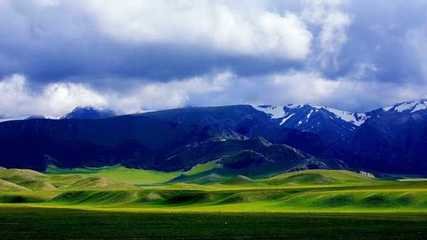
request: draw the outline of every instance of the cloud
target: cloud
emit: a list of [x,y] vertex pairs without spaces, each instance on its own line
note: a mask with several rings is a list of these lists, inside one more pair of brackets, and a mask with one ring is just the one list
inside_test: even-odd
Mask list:
[[303,103],[323,104],[345,109],[362,111],[408,99],[425,97],[427,73],[426,47],[427,35],[427,2],[423,0],[367,1],[345,0],[301,0],[287,1],[267,0],[263,1],[201,0],[118,1],[84,0],[67,1],[51,0],[0,0],[0,115],[18,115],[39,114],[59,116],[78,105],[95,105],[125,112],[195,105],[210,105],[252,103],[268,104]]
[[180,79],[166,83],[152,83],[142,84],[138,87],[121,95],[108,93],[115,109],[130,112],[135,112],[145,110],[171,108],[192,105],[210,106],[215,105],[250,104],[270,104],[281,105],[289,103],[295,103],[300,104],[304,103],[330,106],[345,110],[356,111],[369,111],[373,109],[403,101],[427,97],[427,86],[409,82],[405,84],[392,82],[370,81],[360,81],[377,72],[376,66],[369,64],[359,64],[356,70],[345,76],[334,79],[329,78],[319,71],[301,71],[293,70],[266,75],[247,78],[239,76],[230,72],[223,72],[187,79]]
[[402,84],[386,82],[377,82],[359,81],[362,73],[358,72],[338,79],[329,79],[318,72],[291,72],[284,74],[272,75],[267,86],[267,91],[273,96],[277,96],[271,100],[276,104],[285,103],[309,103],[330,106],[346,110],[365,111],[407,100],[422,98],[426,96],[427,85],[420,87],[413,84]]
[[[360,81],[398,82],[405,85],[409,82],[416,82],[424,78],[420,73],[420,67],[417,63],[417,56],[409,45],[407,36],[409,32],[416,31],[425,28],[427,16],[425,9],[427,8],[427,1],[416,0],[409,2],[402,0],[397,0],[392,2],[383,0],[377,1],[360,1],[348,0],[344,6],[351,18],[351,24],[347,29],[347,41],[342,47],[338,58],[339,68],[333,71],[327,70],[323,70],[330,77],[334,78],[340,75],[348,74],[357,64],[364,63],[374,64],[378,70],[375,75]],[[381,9],[380,13],[377,9]]]
[[98,93],[83,84],[67,83],[55,83],[49,84],[42,89],[41,91],[37,92],[31,89],[30,85],[25,76],[18,74],[14,74],[0,80],[0,92],[2,93],[0,96],[0,112],[2,116],[10,117],[34,115],[38,115],[43,114],[47,116],[53,116],[58,117],[70,111],[77,106],[84,106],[89,105],[97,107],[103,107],[107,105],[106,99]]
[[306,57],[310,55],[312,34],[299,16],[299,11],[275,8],[274,1],[248,1],[243,5],[234,1],[101,1],[9,0],[2,0],[0,10],[0,77],[19,72],[40,83],[47,83],[66,80],[97,79],[117,77],[161,81],[168,81],[178,78],[187,78],[229,69],[240,75],[257,75],[292,66],[303,65]]
[[212,97],[213,94],[225,91],[234,75],[228,72],[223,72],[215,74],[171,81],[166,83],[156,83],[148,82],[139,84],[132,88],[125,91],[106,90],[102,92],[94,90],[88,85],[81,83],[59,82],[48,84],[41,89],[35,89],[31,87],[31,84],[23,74],[14,74],[0,80],[0,112],[2,117],[12,117],[44,114],[42,115],[53,117],[61,117],[75,108],[79,106],[91,106],[101,108],[109,108],[121,113],[131,113],[177,107],[182,107],[188,104],[192,100],[200,96],[207,96]]
[[78,106],[86,106],[88,105],[96,107],[105,107],[108,103],[106,99],[101,95],[83,84],[69,83],[53,83],[47,85],[44,89],[40,97],[36,96],[37,100],[43,105],[39,108],[48,108],[42,112],[48,112],[52,115],[56,116],[65,114],[65,113],[70,111],[74,108]]
[[0,100],[0,112],[1,112],[0,116],[6,116],[10,115],[14,116],[26,113],[29,109],[28,105],[31,101],[31,97],[28,94],[26,87],[26,79],[21,75],[16,74],[5,78],[0,81],[0,93],[1,91]]
[[96,18],[101,30],[118,40],[133,43],[145,43],[156,42],[180,45],[188,45],[204,47],[230,54],[271,57],[295,60],[304,60],[310,52],[312,35],[296,14],[289,12],[280,13],[269,11],[260,4],[250,4],[243,6],[232,1],[221,1],[199,0],[176,1],[164,0],[114,1],[89,0],[87,5],[89,10]]
[[96,90],[86,84],[80,83],[61,82],[48,84],[40,89],[31,87],[31,82],[23,75],[15,74],[0,80],[0,111],[2,117],[13,117],[44,114],[42,115],[59,118],[78,106],[92,106],[100,108],[108,108],[123,114],[195,105],[266,104],[272,104],[281,105],[289,103],[306,103],[330,106],[346,110],[365,111],[407,100],[427,97],[427,86],[409,83],[405,84],[388,82],[371,82],[359,80],[375,70],[374,66],[368,65],[361,65],[357,71],[348,76],[337,79],[329,79],[320,72],[290,71],[262,76],[263,79],[243,78],[228,71],[211,74],[185,79],[178,79],[168,82],[141,82],[126,90],[112,89]]
[[314,60],[319,64],[321,68],[328,68],[332,67],[337,69],[339,66],[338,58],[342,47],[347,41],[347,30],[350,26],[351,22],[351,18],[348,13],[344,10],[345,0],[305,0],[304,3],[305,7],[302,14],[304,20],[319,30],[316,39],[317,55]]
[[60,4],[59,0],[34,0],[34,3],[42,7],[54,7],[60,5]]
[[281,105],[290,103],[303,104],[305,103],[329,106],[345,110],[362,112],[408,100],[424,98],[427,97],[427,86],[416,84],[409,82],[405,84],[393,82],[369,81],[360,81],[377,71],[375,66],[367,64],[360,64],[357,70],[348,75],[334,79],[329,78],[320,72],[316,71],[297,71],[293,70],[285,72],[266,75],[256,79],[241,78],[236,76],[229,80],[228,87],[219,92],[215,92],[214,96],[208,94],[202,99],[198,98],[196,99],[190,98],[189,101],[194,101],[200,104],[211,105],[234,104],[238,103],[255,104],[266,104]]
[[110,99],[111,107],[117,111],[129,113],[151,110],[156,110],[168,108],[182,107],[192,102],[198,104],[194,100],[201,97],[206,97],[210,98],[219,93],[226,92],[234,76],[231,72],[221,72],[219,73],[213,74],[186,79],[176,80],[165,83],[143,83],[129,91],[119,92],[112,92],[108,93]]
[[417,82],[427,84],[427,47],[425,43],[427,42],[427,22],[425,25],[418,28],[412,29],[408,31],[405,37],[406,39],[406,43],[408,50],[409,54],[415,58],[415,62],[414,64],[418,67],[420,74],[424,78]]

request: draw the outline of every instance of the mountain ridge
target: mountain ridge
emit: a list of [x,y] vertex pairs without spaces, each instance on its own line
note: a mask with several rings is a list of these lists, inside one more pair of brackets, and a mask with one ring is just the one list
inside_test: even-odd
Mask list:
[[[427,164],[423,157],[427,152],[424,148],[427,143],[427,109],[425,100],[400,103],[386,108],[381,108],[365,113],[352,113],[315,105],[285,105],[281,107],[266,105],[257,106],[249,105],[241,105],[206,107],[190,107],[127,115],[112,116],[104,118],[39,119],[0,122],[0,145],[4,150],[0,166],[24,168],[45,169],[49,163],[69,168],[87,166],[98,166],[120,164],[130,167],[172,171],[178,169],[187,169],[197,164],[217,159],[201,159],[210,155],[217,158],[225,154],[225,150],[195,155],[188,159],[182,158],[168,161],[173,154],[190,146],[198,146],[191,151],[199,152],[207,141],[211,147],[218,143],[227,144],[263,139],[274,145],[287,145],[316,158],[343,162],[349,169],[384,172],[427,175]],[[233,153],[236,157],[240,152],[259,160],[259,156],[266,156],[266,149],[258,150],[252,144]]]

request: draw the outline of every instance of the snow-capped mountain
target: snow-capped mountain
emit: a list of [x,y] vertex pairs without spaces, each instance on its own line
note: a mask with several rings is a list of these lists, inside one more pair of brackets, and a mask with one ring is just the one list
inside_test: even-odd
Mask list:
[[415,113],[421,111],[427,110],[427,99],[420,99],[422,100],[410,101],[404,102],[394,105],[382,108],[383,111],[388,112],[408,113]]
[[424,161],[427,151],[427,100],[423,100],[408,101],[382,108],[377,109],[367,113],[368,119],[354,133],[349,144],[345,146],[354,156],[348,159],[354,164],[379,171],[386,166],[392,172],[404,172],[410,169],[419,169],[420,172],[427,174],[427,161]]
[[264,112],[279,124],[284,127],[296,129],[317,134],[326,143],[328,156],[344,159],[352,166],[378,171],[401,172],[415,172],[427,175],[427,161],[424,160],[427,153],[427,99],[420,100],[408,101],[364,113],[353,113],[326,107],[310,105],[262,106],[254,107],[259,111]]
[[[364,113],[355,113],[336,109],[324,106],[305,104],[304,105],[288,104],[289,105],[280,106],[264,105],[254,106],[254,108],[260,111],[264,112],[269,115],[274,119],[280,119],[280,125],[284,125],[286,126],[288,122],[297,122],[296,126],[301,126],[304,130],[304,125],[312,121],[320,113],[326,114],[330,119],[337,120],[341,120],[355,126],[360,126],[367,120],[368,116]],[[308,124],[311,129],[313,122],[312,124]],[[315,125],[319,124],[316,121]]]
[[[208,107],[191,107],[165,110],[101,119],[109,116],[100,114],[97,109],[87,108],[78,108],[65,118],[54,121],[40,118],[0,123],[0,145],[3,151],[0,166],[43,169],[47,166],[45,155],[66,167],[74,167],[110,164],[127,164],[132,167],[141,167],[149,169],[172,170],[187,168],[200,161],[198,157],[171,162],[166,160],[180,149],[187,146],[193,146],[200,152],[211,149],[205,143],[211,141],[221,143],[234,151],[240,141],[262,138],[276,145],[285,144],[300,150],[320,159],[341,160],[353,169],[393,173],[421,174],[427,176],[427,147],[427,100],[405,102],[363,113],[354,113],[327,107],[307,104],[275,106],[265,105],[257,106],[243,105]],[[252,146],[250,150],[265,154],[264,150]],[[216,151],[220,154],[224,149],[220,146]],[[92,121],[79,121],[90,117]],[[280,149],[273,154],[282,154]]]
[[369,118],[365,113],[354,113],[340,110],[323,106],[305,104],[303,105],[289,104],[282,106],[274,106],[268,105],[254,106],[254,108],[267,114],[273,119],[277,120],[277,124],[281,127],[300,130],[301,131],[314,133],[319,135],[326,139],[329,144],[339,141],[343,141],[349,138],[353,132]]
[[366,113],[367,119],[366,124],[371,126],[375,125],[379,128],[383,129],[383,131],[393,131],[397,124],[398,125],[406,124],[413,121],[421,121],[427,118],[427,99],[422,99],[420,100],[408,101],[400,103],[394,105],[381,108]]

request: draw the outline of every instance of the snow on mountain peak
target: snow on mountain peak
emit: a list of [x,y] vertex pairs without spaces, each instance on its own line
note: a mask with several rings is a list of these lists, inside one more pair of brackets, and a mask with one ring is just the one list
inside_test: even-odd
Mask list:
[[409,112],[412,113],[417,112],[423,110],[427,110],[427,100],[425,99],[421,99],[423,100],[414,101],[410,101],[404,102],[391,106],[390,106],[383,108],[383,111],[387,112],[390,111],[399,112],[399,113],[411,111]]
[[264,105],[260,105],[256,106],[252,106],[257,110],[263,112],[270,116],[274,119],[277,119],[285,117],[286,113],[284,110],[283,106]]
[[350,123],[356,126],[362,125],[368,118],[367,114],[361,113],[354,113],[340,110],[324,106],[304,104],[305,105],[288,104],[283,106],[261,105],[257,106],[253,106],[256,110],[261,111],[269,115],[273,119],[282,119],[280,125],[283,125],[285,123],[295,115],[295,111],[298,111],[298,109],[307,108],[311,109],[307,113],[305,117],[305,121],[308,121],[314,113],[322,110],[328,112],[332,114],[337,118]]
[[336,117],[341,119],[342,120],[354,124],[352,125],[361,126],[368,118],[368,116],[364,113],[354,113],[336,109],[332,108],[324,108],[328,111],[334,114],[335,114]]
[[[319,105],[305,105],[312,108],[316,110],[316,111],[323,110],[324,110],[331,113],[335,115],[335,117],[352,124],[358,126],[362,125],[368,118],[368,116],[364,113],[356,113],[340,110],[333,108],[328,107]],[[310,111],[306,118],[308,118],[312,115],[313,111]]]
[[285,105],[286,108],[291,109],[297,109],[302,107],[305,105],[293,104],[289,104]]

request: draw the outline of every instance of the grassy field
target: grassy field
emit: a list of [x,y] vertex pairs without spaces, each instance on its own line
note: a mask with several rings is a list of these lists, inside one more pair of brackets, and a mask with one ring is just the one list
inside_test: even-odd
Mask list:
[[[150,239],[262,239],[281,239],[285,238],[316,239],[356,239],[422,239],[427,232],[427,181],[397,181],[376,179],[347,171],[313,170],[278,174],[274,176],[251,178],[239,175],[221,174],[212,170],[218,167],[215,163],[206,163],[184,172],[163,173],[152,171],[129,169],[119,166],[68,170],[52,168],[45,174],[29,170],[0,169],[0,233],[3,239],[65,239],[69,238],[82,239],[127,239],[137,238]],[[352,231],[352,236],[344,235],[346,231]]]
[[148,185],[159,184],[164,183],[180,175],[182,172],[162,172],[150,170],[133,169],[127,168],[120,166],[111,166],[113,167],[93,168],[79,168],[70,170],[68,169],[62,169],[54,167],[49,167],[47,173],[52,176],[59,175],[70,175],[91,176],[104,177],[115,181],[122,182],[130,184],[139,185]]
[[427,212],[427,181],[392,181],[372,178],[348,171],[314,170],[279,174],[274,176],[254,179],[238,175],[219,175],[210,171],[215,166],[210,163],[198,166],[186,172],[163,173],[152,171],[129,169],[119,166],[94,169],[77,169],[71,170],[51,169],[44,174],[29,170],[5,169],[0,170],[0,204],[18,204],[27,206],[95,209],[129,211],[158,211],[193,212],[419,212]]
[[29,239],[33,240],[44,239],[256,239],[260,240],[285,239],[346,239],[350,240],[357,239],[424,239],[427,232],[427,218],[419,215],[371,214],[271,214],[261,213],[203,213],[123,213],[58,209],[20,208],[0,208],[0,233],[1,239]]

